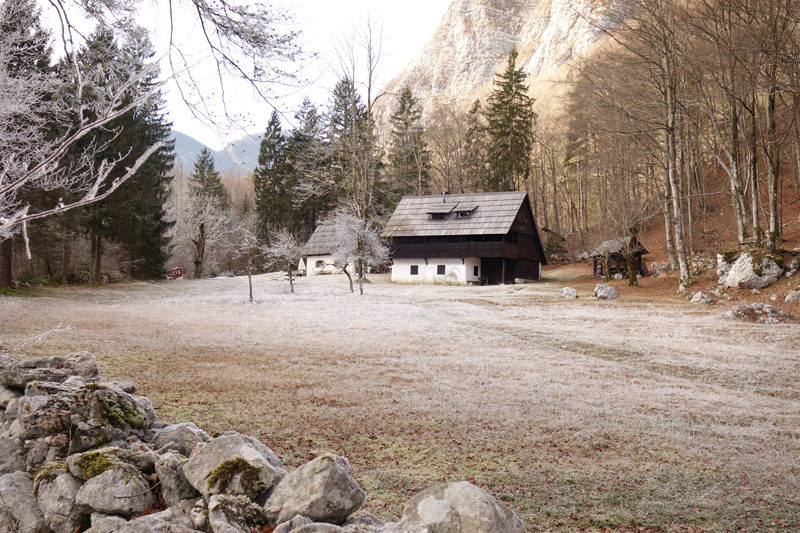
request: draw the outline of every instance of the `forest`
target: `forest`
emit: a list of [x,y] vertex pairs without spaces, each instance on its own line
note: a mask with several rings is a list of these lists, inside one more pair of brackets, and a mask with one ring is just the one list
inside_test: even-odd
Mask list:
[[[560,238],[546,238],[548,254],[571,257],[590,250],[603,240],[660,231],[654,256],[665,256],[683,283],[690,279],[690,256],[741,246],[777,251],[797,244],[800,207],[800,59],[798,43],[799,7],[791,0],[629,0],[604,11],[604,39],[591,54],[573,61],[555,91],[559,97],[536,100],[513,47],[486,98],[464,105],[447,105],[423,116],[418,98],[407,87],[398,91],[386,124],[379,122],[377,110],[389,100],[375,79],[381,55],[376,27],[366,24],[339,50],[338,81],[328,102],[316,103],[306,98],[290,120],[274,111],[265,125],[256,169],[246,175],[218,172],[206,151],[188,169],[174,164],[168,116],[160,93],[165,81],[178,75],[169,68],[163,76],[144,29],[123,31],[99,18],[97,29],[67,56],[53,55],[53,36],[43,29],[33,0],[5,0],[2,9],[4,103],[0,226],[2,241],[0,285],[113,281],[128,278],[150,279],[162,276],[167,265],[182,265],[195,277],[252,272],[296,262],[300,248],[320,222],[335,223],[344,234],[341,262],[355,264],[360,275],[387,258],[376,237],[402,195],[514,190],[528,191],[539,227]],[[244,56],[222,55],[237,70],[237,56],[262,65],[263,79],[244,79],[250,83],[275,83],[275,57],[292,64],[299,53],[289,32],[255,50],[240,42]]]

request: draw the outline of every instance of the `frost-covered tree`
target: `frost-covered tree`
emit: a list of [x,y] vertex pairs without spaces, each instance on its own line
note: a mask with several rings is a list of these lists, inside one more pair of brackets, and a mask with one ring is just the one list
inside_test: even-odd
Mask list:
[[336,232],[337,247],[333,253],[334,265],[345,273],[349,282],[351,292],[354,292],[352,277],[349,270],[351,266],[355,267],[358,278],[360,294],[363,295],[363,287],[367,271],[385,265],[389,258],[389,249],[383,244],[375,227],[369,221],[341,209],[335,214],[334,221]]
[[265,249],[265,255],[267,256],[269,265],[276,265],[287,270],[287,275],[290,285],[290,292],[294,293],[293,278],[293,272],[302,251],[302,245],[295,238],[291,231],[284,228],[280,228],[270,233],[269,239],[270,243]]
[[[74,4],[56,0],[47,5],[54,11],[52,19],[61,21],[59,47],[73,79],[58,101],[43,105],[47,96],[64,85],[47,72],[14,77],[10,51],[29,38],[22,31],[4,31],[0,36],[0,202],[0,238],[6,238],[24,229],[27,222],[101,200],[109,196],[164,145],[157,141],[134,160],[113,157],[98,161],[95,155],[101,146],[88,146],[81,159],[65,164],[65,156],[80,142],[149,99],[169,79],[175,79],[186,101],[200,117],[213,124],[224,126],[204,99],[192,100],[191,94],[205,95],[210,91],[198,89],[191,74],[195,62],[174,45],[167,54],[167,75],[147,92],[137,93],[134,89],[157,70],[157,65],[141,70],[108,68],[87,70],[77,58],[84,40],[82,34],[70,21],[87,17],[100,23],[123,40],[138,30],[133,21],[144,4],[139,0],[78,0]],[[295,79],[287,64],[297,57],[296,34],[281,27],[289,20],[285,11],[258,3],[235,4],[226,0],[209,3],[202,0],[185,0],[170,7],[184,6],[181,16],[193,18],[203,29],[201,37],[208,53],[214,58],[220,84],[234,77],[245,80],[263,99],[273,96],[272,85]],[[65,107],[75,109],[76,125],[54,138],[47,135],[41,126],[56,119]],[[69,189],[76,193],[71,199],[55,196],[47,205],[37,205],[21,196],[23,189],[42,191]],[[170,28],[175,26],[172,9],[162,22]],[[6,0],[6,4],[22,5],[23,0]],[[221,121],[230,124],[232,117],[225,115]],[[34,118],[22,123],[18,117]],[[80,18],[72,11],[77,8],[81,13]],[[87,102],[87,93],[96,96]]]
[[193,165],[193,171],[190,176],[192,187],[198,195],[202,196],[213,197],[223,209],[227,209],[228,205],[228,196],[219,174],[216,170],[213,155],[205,145],[198,155]]

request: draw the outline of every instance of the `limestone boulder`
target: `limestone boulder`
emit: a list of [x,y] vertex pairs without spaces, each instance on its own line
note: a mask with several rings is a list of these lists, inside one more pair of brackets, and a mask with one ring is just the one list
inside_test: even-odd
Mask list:
[[210,438],[207,433],[192,423],[169,424],[157,432],[152,442],[152,447],[161,453],[172,450],[184,456],[189,456],[191,452],[198,443],[207,442]]
[[405,504],[401,521],[386,525],[383,531],[387,533],[404,533],[428,531],[430,533],[523,533],[524,529],[523,523],[512,510],[481,489],[467,482],[456,482],[428,488],[415,496]]
[[297,528],[314,523],[311,520],[305,517],[301,516],[297,516],[289,520],[280,524],[274,529],[273,533],[289,533]]
[[62,464],[59,470],[61,474],[53,478],[49,475],[37,475],[35,482],[37,500],[47,525],[56,533],[73,533],[77,528],[84,529],[89,521],[89,516],[80,512],[76,503],[76,495],[82,485],[82,481],[70,474],[63,471],[67,468]]
[[786,296],[784,300],[787,303],[796,303],[800,302],[800,290],[793,290],[795,291],[790,291]]
[[211,496],[208,507],[208,520],[213,533],[248,533],[254,529],[260,530],[264,526],[268,524],[267,518],[262,508],[244,495],[217,495]]
[[220,436],[211,440],[183,465],[183,473],[191,485],[209,502],[212,495],[227,493],[246,496],[262,504],[267,495],[286,475],[279,460],[269,448],[252,438],[235,433]]
[[341,527],[328,523],[311,523],[292,530],[291,529],[292,533],[344,533],[345,530]]
[[18,471],[24,471],[27,467],[27,454],[24,448],[24,441],[16,437],[9,437],[0,439],[0,474],[6,474]]
[[717,264],[718,284],[727,287],[740,287],[759,290],[766,288],[775,283],[783,275],[784,269],[781,265],[782,261],[780,257],[770,254],[758,254],[751,252],[743,252],[734,258],[729,255],[717,254]]
[[66,356],[44,357],[37,357],[11,361],[6,364],[0,365],[0,384],[11,387],[23,388],[32,381],[42,381],[63,382],[72,376],[80,376],[86,383],[100,381],[99,367],[94,356],[87,352],[79,352]]
[[276,488],[265,505],[265,509],[271,522],[279,524],[297,516],[304,516],[315,522],[326,522],[336,524],[343,524],[351,514],[360,508],[365,498],[365,493],[349,475],[349,465],[346,459],[334,454],[325,454],[300,467],[288,475]]
[[713,300],[710,295],[706,294],[702,292],[697,292],[693,294],[691,299],[691,303],[707,305],[713,304]]
[[576,289],[569,287],[564,287],[560,289],[560,297],[567,299],[578,299],[578,293]]
[[188,500],[180,504],[160,512],[147,515],[127,521],[124,525],[119,525],[114,533],[148,533],[157,532],[188,533],[196,531],[190,516],[193,502]]
[[43,514],[34,495],[34,483],[22,472],[14,472],[0,476],[0,521],[0,530],[12,532],[17,531],[29,533],[50,533],[51,531],[46,522]]
[[0,385],[0,408],[5,409],[10,401],[15,398],[22,396],[24,394],[18,389],[16,389],[2,385]]
[[154,498],[150,485],[134,467],[115,467],[89,479],[79,490],[76,495],[76,504],[81,511],[88,514],[95,512],[114,515],[129,516],[135,513],[140,513],[146,508],[153,508]]
[[167,505],[171,507],[183,500],[194,499],[201,495],[187,479],[183,471],[183,466],[188,459],[174,452],[167,452],[159,457],[155,465],[155,471],[161,486],[162,494]]
[[615,288],[608,285],[602,284],[597,284],[594,290],[594,294],[597,299],[619,299],[619,292]]

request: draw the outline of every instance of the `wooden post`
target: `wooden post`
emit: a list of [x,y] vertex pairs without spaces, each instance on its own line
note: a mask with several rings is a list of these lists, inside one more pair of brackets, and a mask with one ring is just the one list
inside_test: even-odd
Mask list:
[[11,238],[0,241],[0,287],[11,286],[13,281],[12,276],[13,271],[12,262],[13,240]]

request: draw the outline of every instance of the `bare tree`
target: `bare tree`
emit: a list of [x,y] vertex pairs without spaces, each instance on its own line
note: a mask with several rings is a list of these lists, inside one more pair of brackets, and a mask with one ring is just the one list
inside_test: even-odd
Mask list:
[[290,286],[290,292],[294,294],[293,279],[294,276],[293,271],[300,256],[302,249],[302,245],[297,242],[293,234],[288,230],[284,228],[273,231],[269,236],[270,245],[264,249],[270,265],[279,265],[280,268],[286,268],[288,278]]
[[348,277],[351,292],[353,292],[353,281],[348,268],[351,264],[357,267],[360,294],[363,295],[363,287],[367,270],[383,265],[389,260],[389,250],[382,242],[375,227],[367,220],[356,215],[340,209],[334,217],[338,245],[333,254],[335,266],[343,271]]
[[170,254],[188,254],[195,266],[193,278],[201,279],[207,250],[217,248],[228,248],[231,240],[231,215],[223,211],[217,198],[200,194],[192,188],[185,174],[178,172],[173,180],[167,203],[167,217],[174,222],[167,235],[170,241]]
[[253,303],[253,295],[252,274],[258,267],[259,260],[264,254],[264,244],[258,235],[259,223],[255,210],[251,210],[240,216],[236,231],[236,247],[233,257],[244,261],[245,267],[247,273],[249,290],[249,301]]

